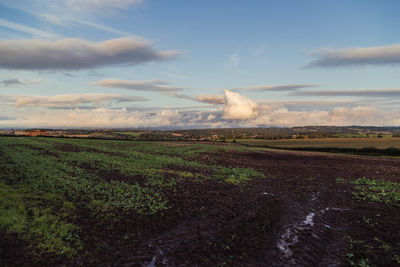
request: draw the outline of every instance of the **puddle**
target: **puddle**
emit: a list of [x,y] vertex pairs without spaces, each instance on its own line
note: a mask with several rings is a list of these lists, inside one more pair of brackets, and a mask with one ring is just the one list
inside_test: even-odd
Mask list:
[[303,221],[302,225],[308,225],[313,226],[314,224],[313,217],[314,219],[315,214],[316,213],[312,212],[310,213],[305,217],[307,218]]
[[[157,265],[156,266],[157,257],[162,257],[162,256],[164,253],[160,248],[157,252],[157,254],[153,256],[152,260],[149,262],[145,262],[143,265],[143,266],[148,267],[156,267]],[[167,264],[166,263],[166,259],[163,259],[162,262],[163,265]]]
[[293,253],[290,247],[298,242],[298,239],[299,231],[310,228],[310,227],[314,226],[314,216],[317,215],[313,212],[310,212],[306,217],[304,221],[303,220],[300,224],[296,224],[288,226],[278,242],[277,245],[279,249],[284,255],[287,258],[293,255]]

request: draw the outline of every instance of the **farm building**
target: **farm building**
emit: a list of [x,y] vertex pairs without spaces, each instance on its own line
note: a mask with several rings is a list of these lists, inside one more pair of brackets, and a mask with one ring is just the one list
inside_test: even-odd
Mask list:
[[33,129],[31,130],[27,130],[25,131],[25,135],[30,136],[45,136],[47,135],[47,131],[45,130],[37,129]]

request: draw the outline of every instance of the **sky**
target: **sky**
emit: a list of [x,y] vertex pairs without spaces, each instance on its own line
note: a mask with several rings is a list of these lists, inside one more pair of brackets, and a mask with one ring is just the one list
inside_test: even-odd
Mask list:
[[208,128],[231,127],[284,127],[318,125],[400,126],[400,2],[396,0],[301,0],[217,1],[103,0],[0,0],[0,128]]

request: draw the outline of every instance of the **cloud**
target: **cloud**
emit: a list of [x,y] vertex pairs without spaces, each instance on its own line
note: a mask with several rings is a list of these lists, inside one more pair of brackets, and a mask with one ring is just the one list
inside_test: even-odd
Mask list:
[[142,0],[66,0],[65,2],[67,6],[71,8],[79,11],[90,12],[109,11],[113,9],[125,9],[133,5],[137,5],[142,3]]
[[47,32],[37,29],[20,24],[8,21],[0,18],[0,27],[3,27],[11,29],[17,31],[29,34],[34,37],[36,37],[46,39],[56,39],[61,37],[61,36]]
[[224,63],[225,68],[230,71],[238,73],[239,72],[241,72],[240,67],[240,56],[239,51],[236,51],[236,52],[228,56],[228,58]]
[[15,78],[11,79],[7,79],[0,81],[0,84],[2,84],[6,87],[22,86],[24,85],[35,84],[39,84],[40,82],[41,81],[26,80],[18,79]]
[[290,111],[284,108],[273,110],[273,111],[259,116],[253,120],[249,121],[248,124],[255,126],[279,126],[283,127],[302,126],[312,125],[331,126],[349,126],[353,125],[366,126],[400,126],[400,112],[397,110],[392,110],[388,111],[384,110],[380,110],[374,107],[368,107],[358,106],[353,108],[337,107],[329,111],[322,110],[304,111]]
[[57,41],[51,41],[35,39],[29,40],[12,40],[0,42],[0,68],[9,69],[34,70],[73,70],[120,65],[135,65],[152,61],[159,61],[173,59],[181,53],[174,51],[157,51],[148,40],[137,37],[131,37],[129,38],[118,38],[96,43],[79,39],[65,39]]
[[29,113],[24,109],[7,109],[2,113],[5,119],[0,122],[0,127],[27,127],[31,128],[35,127],[58,128],[84,128],[101,127],[110,128],[121,127],[125,128],[130,127],[135,128],[135,127],[190,128],[221,127],[255,127],[276,126],[285,127],[314,125],[337,126],[349,126],[353,125],[368,126],[400,126],[400,114],[399,110],[383,110],[372,107],[357,106],[352,108],[338,107],[328,110],[296,111],[290,111],[285,108],[272,109],[264,108],[260,108],[257,116],[253,118],[244,120],[229,119],[224,116],[226,114],[219,111],[201,111],[191,110],[187,111],[169,110],[164,110],[149,112],[134,111],[124,108],[117,109],[101,107],[90,109],[86,109],[79,107],[72,109],[51,109],[53,110],[31,109]]
[[225,100],[224,113],[223,117],[226,119],[235,119],[242,120],[251,119],[256,117],[258,112],[257,111],[258,105],[252,100],[235,92],[227,91],[229,90],[224,90],[225,96]]
[[383,89],[381,90],[341,90],[307,91],[302,91],[294,92],[289,95],[293,96],[343,96],[366,97],[389,98],[396,97],[400,97],[400,89]]
[[377,65],[391,65],[400,64],[400,44],[393,45],[362,48],[360,47],[351,48],[345,49],[322,49],[317,51],[311,52],[311,56],[318,58],[310,63],[305,67],[311,68],[312,67],[343,67],[354,66]]
[[259,56],[263,54],[264,54],[264,53],[266,49],[266,45],[263,45],[263,46],[254,50],[253,53],[254,56]]
[[66,107],[77,106],[83,104],[91,104],[94,106],[102,104],[108,101],[116,101],[117,103],[126,102],[130,102],[145,101],[148,99],[141,97],[133,96],[129,96],[114,94],[63,94],[65,95],[45,96],[23,95],[4,95],[0,96],[0,100],[5,100],[13,103],[16,108],[27,107]]
[[271,109],[286,108],[294,109],[299,110],[299,109],[304,110],[304,109],[308,110],[333,108],[340,106],[355,106],[359,105],[358,101],[350,100],[323,100],[319,99],[317,100],[261,100],[256,102],[260,105],[260,109],[266,106]]
[[88,27],[99,30],[111,33],[116,35],[123,36],[128,36],[132,35],[127,32],[118,30],[111,27],[100,24],[72,17],[69,17],[55,16],[51,14],[43,13],[39,13],[41,14],[33,14],[36,16],[41,20],[52,24],[66,28],[79,27]]
[[68,28],[72,26],[74,24],[72,20],[68,20],[55,15],[43,13],[41,13],[36,15],[40,20],[48,22],[52,24]]
[[203,103],[214,105],[222,105],[225,103],[225,99],[224,95],[218,95],[206,94],[193,96],[181,93],[173,92],[164,92],[163,94],[171,96],[182,99],[186,99],[191,100],[198,102]]
[[178,127],[184,124],[191,124],[187,120],[192,118],[191,114],[187,119],[187,114],[176,111],[168,110],[163,110],[152,113],[130,111],[125,108],[115,109],[106,108],[102,107],[88,110],[79,108],[71,110],[51,110],[51,112],[38,110],[33,110],[28,114],[21,111],[17,110],[8,116],[9,120],[0,121],[0,127],[23,127],[30,128],[34,127],[53,128],[94,128],[101,127],[112,128],[121,127],[125,128],[130,127],[167,127],[171,126]]
[[171,92],[180,91],[186,88],[180,87],[168,86],[169,82],[160,80],[140,81],[125,80],[113,79],[106,79],[98,81],[89,83],[89,84],[99,86],[111,88],[130,89],[128,90],[146,91],[167,92]]
[[225,96],[223,95],[217,95],[205,94],[203,95],[196,95],[194,98],[195,101],[208,104],[217,105],[221,105],[225,104]]
[[314,87],[318,87],[321,85],[309,84],[290,84],[286,85],[261,85],[249,87],[235,88],[230,89],[232,90],[236,90],[251,91],[255,91],[259,92],[264,91],[295,91],[299,89],[306,88]]

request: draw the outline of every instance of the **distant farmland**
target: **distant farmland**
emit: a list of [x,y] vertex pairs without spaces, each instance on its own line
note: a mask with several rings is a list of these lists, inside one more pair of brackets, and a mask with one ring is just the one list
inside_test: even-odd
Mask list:
[[380,149],[395,148],[400,149],[400,137],[394,137],[392,138],[326,138],[304,139],[291,139],[269,140],[259,140],[255,139],[249,140],[236,140],[240,143],[252,146],[265,146],[277,148],[354,148],[358,149],[372,147]]

